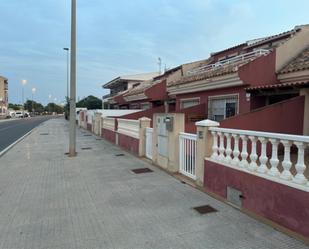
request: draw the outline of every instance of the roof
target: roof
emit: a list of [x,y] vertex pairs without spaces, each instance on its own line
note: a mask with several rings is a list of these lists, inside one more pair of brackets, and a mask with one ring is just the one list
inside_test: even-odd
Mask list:
[[158,81],[149,81],[145,82],[142,84],[138,86],[133,88],[127,92],[127,93],[123,95],[126,96],[130,96],[144,93],[145,90],[158,83],[162,81],[160,80],[156,80]]
[[254,86],[246,88],[244,89],[247,91],[264,90],[278,88],[296,87],[298,87],[309,86],[309,81],[296,81],[294,82],[284,83],[278,84],[274,84],[264,85]]
[[6,81],[9,80],[5,77],[0,75],[0,78],[6,80]]
[[149,73],[146,73],[130,75],[126,75],[120,76],[108,82],[101,86],[104,88],[106,88],[118,82],[125,81],[145,81],[150,80],[159,75],[159,73],[157,72],[153,72]]
[[230,65],[226,67],[222,67],[214,70],[208,71],[204,73],[190,76],[185,76],[180,79],[181,80],[170,82],[168,86],[171,86],[183,84],[191,82],[198,81],[205,79],[211,78],[228,74],[235,72],[237,72],[238,68],[241,65]]
[[309,69],[309,46],[304,50],[293,60],[280,71],[279,74],[284,74]]
[[212,56],[219,54],[223,52],[225,52],[229,50],[236,49],[234,48],[239,48],[243,46],[246,46],[247,45],[246,41],[245,43],[242,43],[228,48],[224,49],[223,50],[211,53],[211,57]]

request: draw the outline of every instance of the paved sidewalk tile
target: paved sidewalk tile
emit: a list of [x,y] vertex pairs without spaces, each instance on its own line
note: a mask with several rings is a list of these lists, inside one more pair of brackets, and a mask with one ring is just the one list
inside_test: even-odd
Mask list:
[[[0,249],[95,249],[99,248],[124,249],[148,249],[152,248],[203,249],[262,249],[299,249],[308,248],[306,245],[263,224],[191,187],[180,182],[159,169],[125,152],[103,140],[96,140],[94,136],[85,136],[86,131],[78,130],[77,146],[78,156],[74,159],[64,155],[68,148],[68,124],[63,119],[53,119],[41,125],[29,136],[13,148],[0,159]],[[201,216],[192,207],[209,204],[219,211]],[[150,167],[155,172],[137,175],[130,170],[139,167]],[[91,150],[81,150],[82,147],[91,147]],[[123,157],[115,157],[120,153],[125,153]]]

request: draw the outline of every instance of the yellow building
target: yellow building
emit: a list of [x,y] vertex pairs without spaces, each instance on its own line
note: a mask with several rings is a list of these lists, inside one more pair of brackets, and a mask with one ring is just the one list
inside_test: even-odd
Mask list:
[[0,76],[0,118],[5,118],[7,116],[8,104],[8,79],[2,76]]

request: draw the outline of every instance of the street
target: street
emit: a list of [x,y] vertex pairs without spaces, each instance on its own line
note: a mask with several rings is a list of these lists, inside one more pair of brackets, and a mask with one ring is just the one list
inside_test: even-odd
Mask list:
[[28,132],[43,122],[51,118],[52,117],[46,116],[44,117],[37,117],[13,120],[2,122],[0,122],[0,152],[2,151],[11,144],[13,143]]

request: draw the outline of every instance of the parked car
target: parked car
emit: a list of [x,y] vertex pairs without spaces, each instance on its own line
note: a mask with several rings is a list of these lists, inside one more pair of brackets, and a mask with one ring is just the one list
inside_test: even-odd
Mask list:
[[16,111],[15,113],[15,117],[18,118],[23,118],[23,112],[19,111]]

